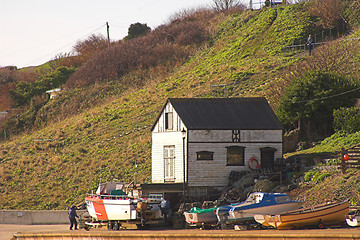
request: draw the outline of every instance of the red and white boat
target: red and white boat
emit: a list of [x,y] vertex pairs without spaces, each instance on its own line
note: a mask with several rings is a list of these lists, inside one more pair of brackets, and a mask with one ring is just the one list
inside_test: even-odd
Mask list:
[[[119,230],[122,222],[133,223],[143,227],[145,224],[150,223],[158,222],[163,219],[160,208],[160,199],[138,198],[133,198],[126,195],[121,189],[123,185],[123,183],[111,182],[100,184],[100,185],[96,193],[85,198],[87,210],[89,214],[96,222],[97,225],[98,222],[107,223],[109,230]],[[85,223],[88,225],[94,225],[94,223]]]

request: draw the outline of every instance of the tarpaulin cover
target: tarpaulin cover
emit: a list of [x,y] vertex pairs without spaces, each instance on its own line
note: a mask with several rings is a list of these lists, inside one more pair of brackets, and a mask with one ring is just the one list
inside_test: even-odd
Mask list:
[[188,212],[193,213],[205,213],[212,212],[216,210],[216,208],[203,209],[195,207],[194,207]]

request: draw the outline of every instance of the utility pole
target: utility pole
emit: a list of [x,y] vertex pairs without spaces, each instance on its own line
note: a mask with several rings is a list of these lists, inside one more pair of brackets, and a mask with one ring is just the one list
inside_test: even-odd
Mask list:
[[108,46],[109,47],[110,47],[110,43],[109,30],[109,26],[108,22],[106,22],[107,30]]
[[137,178],[137,162],[135,158],[134,174],[134,190],[136,188]]

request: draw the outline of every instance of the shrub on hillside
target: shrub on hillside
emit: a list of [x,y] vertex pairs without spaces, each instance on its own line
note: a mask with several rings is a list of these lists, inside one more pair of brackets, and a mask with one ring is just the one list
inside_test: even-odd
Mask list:
[[352,29],[356,29],[356,28],[360,27],[360,17],[359,19],[360,13],[360,1],[358,0],[344,0],[343,2],[343,6],[347,6],[348,7],[344,7],[343,14],[345,19]]
[[64,84],[71,75],[75,72],[74,68],[60,67],[49,73],[42,76],[34,82],[29,83],[22,81],[17,84],[15,89],[11,89],[9,92],[11,97],[15,103],[16,107],[21,107],[29,103],[33,97],[42,95],[48,90],[52,88],[56,88]]
[[343,25],[344,21],[342,16],[341,15],[342,0],[314,0],[309,2],[308,9],[311,14],[321,19],[321,24],[326,28],[333,28],[338,27]]
[[360,78],[360,70],[356,67],[360,61],[360,51],[359,44],[358,40],[351,40],[346,41],[335,41],[316,48],[315,49],[312,54],[312,56],[304,61],[297,64],[293,70],[296,76],[304,76],[304,74],[310,71],[315,71],[332,72],[344,76],[349,76],[355,78]]
[[42,108],[48,100],[48,98],[44,92],[42,95],[38,95],[32,98],[29,106],[23,108],[19,111],[10,111],[9,116],[4,120],[6,121],[1,122],[0,129],[0,137],[6,139],[12,135],[16,135],[22,132],[30,131],[33,128],[37,113],[41,107]]
[[310,139],[324,138],[333,133],[332,119],[334,109],[337,109],[341,107],[349,107],[354,105],[359,95],[358,91],[349,91],[359,87],[359,82],[333,73],[317,71],[307,72],[303,77],[295,78],[287,89],[281,100],[279,107],[277,110],[277,115],[283,124],[297,126],[300,130],[303,138]]
[[[210,37],[203,25],[193,21],[189,21],[186,19],[167,25],[160,26],[149,34],[117,44],[99,53],[83,65],[70,79],[67,84],[68,87],[77,87],[105,81],[118,80],[124,75],[136,70],[142,70],[162,66],[170,67],[180,63],[184,62],[191,53],[189,46],[199,44],[207,40]],[[143,82],[139,82],[136,84],[143,84]]]
[[358,107],[354,107],[350,108],[341,108],[336,110],[335,109],[333,114],[334,120],[334,129],[336,132],[353,133],[360,131],[360,108]]
[[100,34],[98,35],[93,34],[86,39],[82,41],[78,41],[74,47],[73,47],[76,53],[80,56],[81,56],[82,60],[85,61],[93,56],[97,53],[107,48],[108,46],[108,41],[104,36]]

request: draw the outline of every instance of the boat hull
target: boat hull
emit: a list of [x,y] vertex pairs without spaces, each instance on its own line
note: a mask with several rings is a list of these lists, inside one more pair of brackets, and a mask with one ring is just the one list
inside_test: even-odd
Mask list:
[[[96,196],[96,197],[85,197],[86,206],[90,216],[95,219],[104,221],[115,220],[121,221],[128,220],[135,220],[139,218],[136,208],[136,204],[139,202],[131,199],[102,199]],[[158,219],[162,218],[160,209],[158,204],[152,204],[154,205],[149,204],[150,210],[145,211],[145,219]]]
[[360,226],[360,216],[358,215],[349,215],[346,217],[346,221],[349,226],[355,227]]
[[349,211],[349,201],[345,201],[340,203],[325,204],[293,211],[282,213],[275,215],[264,215],[264,221],[270,225],[278,229],[288,229],[299,228],[309,226],[317,226],[335,224],[345,222],[345,218]]
[[208,224],[215,223],[217,222],[217,218],[215,213],[213,210],[212,212],[200,213],[196,213],[184,212],[185,220],[187,223],[194,224]]
[[235,211],[230,211],[229,214],[228,221],[233,222],[239,222],[253,220],[255,215],[260,215],[267,214],[271,215],[276,214],[283,212],[295,210],[301,208],[302,204],[302,202],[291,202],[287,203],[272,205],[260,207],[256,207],[248,209],[242,209]]

